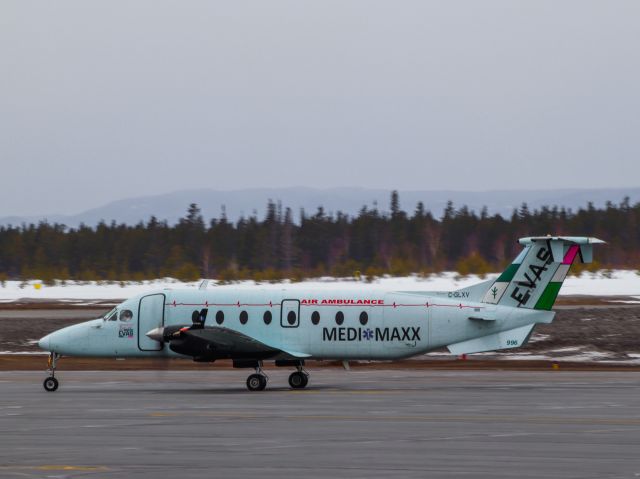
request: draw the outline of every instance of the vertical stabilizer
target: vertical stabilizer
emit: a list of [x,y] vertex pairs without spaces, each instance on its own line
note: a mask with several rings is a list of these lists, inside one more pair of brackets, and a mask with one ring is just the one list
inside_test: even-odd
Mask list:
[[545,236],[522,238],[518,241],[524,245],[524,249],[490,287],[484,296],[483,302],[493,304],[534,309],[551,310],[563,282],[573,262],[578,258],[585,263],[592,262],[592,245],[605,242],[596,238],[582,237],[559,237]]

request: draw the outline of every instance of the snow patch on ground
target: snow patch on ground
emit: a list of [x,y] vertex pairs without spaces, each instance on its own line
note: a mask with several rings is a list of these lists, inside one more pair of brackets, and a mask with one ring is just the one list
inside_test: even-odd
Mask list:
[[544,341],[548,340],[550,337],[550,335],[537,333],[534,332],[530,339],[529,339],[528,343],[532,343]]
[[519,354],[504,355],[496,358],[496,359],[511,360],[551,360],[550,356],[538,354],[527,354],[521,353]]
[[49,353],[45,351],[32,351],[34,352],[28,351],[0,351],[0,355],[48,355]]
[[550,350],[550,352],[555,353],[573,352],[578,351],[582,349],[582,347],[578,346],[573,346],[571,347],[558,348],[556,349]]
[[[468,361],[475,357],[482,357],[482,359],[507,360],[529,360],[552,361],[560,363],[567,362],[579,362],[590,363],[603,362],[615,364],[640,364],[640,354],[632,353],[628,353],[624,359],[614,359],[612,353],[588,350],[582,347],[567,347],[533,353],[526,352],[488,352],[469,354],[467,355]],[[436,352],[431,352],[423,356],[416,357],[412,359],[427,359],[431,357],[435,359],[454,359],[458,357],[445,351],[438,351]]]
[[[587,361],[588,362],[601,361],[605,359],[610,358],[612,355],[608,353],[596,351],[584,351],[580,353],[572,355],[564,355],[556,359],[564,361],[579,362]],[[626,363],[627,361],[623,361]]]
[[[6,281],[0,285],[0,302],[7,302],[25,299],[59,300],[64,299],[91,300],[118,300],[145,293],[151,290],[168,289],[197,289],[201,282],[183,282],[169,278],[155,280],[136,282],[89,282],[67,281],[64,285],[60,282],[52,286],[47,286],[36,280],[27,282],[13,281]],[[252,289],[257,287],[268,290],[285,288],[294,291],[298,289],[331,290],[339,289],[343,290],[366,289],[371,291],[450,291],[465,288],[488,279],[495,279],[498,274],[491,274],[482,278],[476,275],[461,277],[456,272],[446,272],[441,274],[425,276],[414,275],[405,277],[385,277],[369,282],[352,279],[340,279],[328,277],[292,283],[288,280],[276,283],[257,283],[253,281],[241,281],[220,285],[214,281],[210,282],[208,289],[228,288],[233,289]],[[561,288],[560,295],[595,295],[600,296],[615,295],[634,296],[640,303],[640,276],[636,271],[624,270],[607,271],[597,273],[584,273],[579,276],[569,276]],[[86,302],[73,304],[84,305],[91,304]]]

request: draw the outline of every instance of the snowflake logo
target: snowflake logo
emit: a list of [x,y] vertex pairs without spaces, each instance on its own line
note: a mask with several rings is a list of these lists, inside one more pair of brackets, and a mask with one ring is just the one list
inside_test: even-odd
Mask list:
[[364,339],[369,340],[371,340],[372,339],[374,334],[372,330],[368,328],[363,331],[363,335]]

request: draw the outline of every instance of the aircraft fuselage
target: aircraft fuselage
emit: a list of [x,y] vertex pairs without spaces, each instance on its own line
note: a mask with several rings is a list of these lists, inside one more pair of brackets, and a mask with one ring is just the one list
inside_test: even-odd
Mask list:
[[[217,290],[165,290],[134,297],[119,305],[112,320],[98,319],[59,330],[43,339],[46,349],[65,355],[133,357],[165,356],[181,357],[165,344],[147,337],[147,333],[157,328],[191,324],[193,314],[207,309],[205,326],[209,328],[226,328],[248,336],[264,344],[302,358],[325,359],[387,359],[402,358],[420,354],[451,344],[513,328],[533,322],[525,309],[514,315],[514,309],[481,303],[444,295],[430,296],[420,293],[350,291],[256,290],[221,288]],[[120,320],[123,310],[132,312],[126,319]]]

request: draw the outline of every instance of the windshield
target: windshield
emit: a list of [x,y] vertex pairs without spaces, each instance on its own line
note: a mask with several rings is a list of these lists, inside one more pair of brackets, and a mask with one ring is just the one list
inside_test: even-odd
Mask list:
[[117,319],[117,308],[113,308],[113,309],[104,315],[103,318],[104,321],[116,321]]

